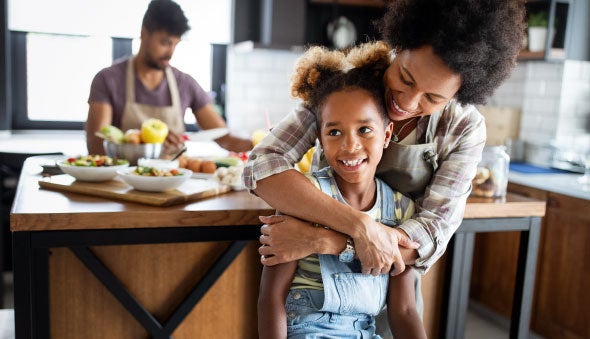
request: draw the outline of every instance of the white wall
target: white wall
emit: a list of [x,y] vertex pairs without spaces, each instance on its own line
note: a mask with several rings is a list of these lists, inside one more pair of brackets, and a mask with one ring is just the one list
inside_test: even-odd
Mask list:
[[590,134],[590,62],[582,61],[567,60],[560,63],[552,63],[540,61],[521,61],[511,76],[494,94],[487,103],[496,106],[522,108],[520,138],[526,141],[537,143],[548,143],[553,140],[560,143],[577,136]]
[[283,50],[251,49],[242,50],[239,46],[230,46],[228,49],[227,70],[226,106],[227,123],[232,130],[239,131],[249,136],[254,130],[266,128],[265,111],[268,114],[271,124],[275,124],[291,111],[296,106],[296,101],[290,96],[290,78],[296,60],[302,53]]

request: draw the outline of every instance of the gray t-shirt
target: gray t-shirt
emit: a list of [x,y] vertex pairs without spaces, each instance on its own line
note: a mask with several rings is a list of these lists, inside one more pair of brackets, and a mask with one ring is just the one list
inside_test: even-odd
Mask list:
[[[96,74],[92,82],[88,102],[100,102],[109,103],[113,109],[113,119],[112,124],[115,126],[121,126],[121,119],[125,105],[126,91],[126,74],[128,59],[116,61],[112,66],[103,69]],[[182,115],[189,106],[195,112],[212,101],[210,97],[197,82],[193,77],[173,67],[171,67],[177,83],[181,101]],[[170,92],[166,78],[161,82],[159,86],[152,91],[147,89],[136,76],[135,83],[135,102],[157,106],[171,106],[171,101]]]

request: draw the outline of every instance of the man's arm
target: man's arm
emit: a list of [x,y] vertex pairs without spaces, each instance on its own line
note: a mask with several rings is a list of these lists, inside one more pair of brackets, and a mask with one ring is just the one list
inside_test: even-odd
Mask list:
[[85,125],[87,149],[89,154],[106,154],[103,145],[103,139],[96,136],[95,133],[99,131],[103,126],[112,124],[112,118],[113,112],[112,107],[110,104],[102,102],[89,102],[89,110],[87,120]]
[[297,266],[297,261],[293,261],[271,267],[265,266],[262,273],[260,287],[258,302],[258,330],[260,339],[275,339],[287,337],[287,328],[285,302]]
[[[219,115],[212,104],[207,104],[194,113],[195,116],[200,127],[205,130],[209,129],[226,127],[226,123]],[[235,152],[245,152],[251,150],[253,146],[251,139],[242,138],[229,134],[215,140],[222,148]]]

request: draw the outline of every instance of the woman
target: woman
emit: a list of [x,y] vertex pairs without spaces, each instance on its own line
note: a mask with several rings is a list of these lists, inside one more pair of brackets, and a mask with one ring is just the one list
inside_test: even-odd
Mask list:
[[[299,259],[312,253],[338,254],[345,248],[347,236],[352,237],[356,254],[362,263],[364,273],[376,274],[390,272],[393,276],[405,270],[405,264],[412,264],[420,273],[425,273],[444,252],[450,238],[461,223],[466,202],[486,138],[484,119],[472,104],[481,104],[510,75],[520,49],[524,27],[524,3],[512,0],[399,0],[392,3],[382,21],[381,29],[385,40],[393,49],[394,57],[384,76],[385,98],[389,117],[394,123],[392,142],[384,155],[377,172],[391,187],[416,199],[416,214],[398,228],[388,228],[316,190],[304,176],[293,169],[293,165],[315,142],[315,114],[301,107],[281,121],[252,152],[243,176],[246,186],[276,209],[295,218],[283,216],[261,217],[263,222],[260,253],[263,265],[273,265]],[[328,226],[330,230],[311,226],[315,223]]]

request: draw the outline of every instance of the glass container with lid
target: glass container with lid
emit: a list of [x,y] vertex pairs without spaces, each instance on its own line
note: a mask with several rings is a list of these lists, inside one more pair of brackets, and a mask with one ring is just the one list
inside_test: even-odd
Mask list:
[[482,159],[478,165],[476,175],[472,182],[472,196],[493,197],[505,197],[507,188],[510,157],[506,151],[506,146],[485,146],[482,155]]

